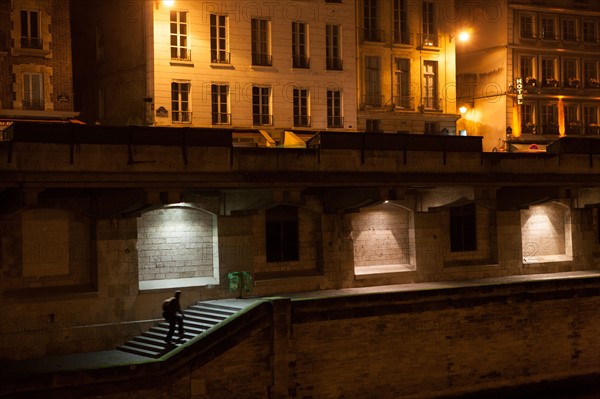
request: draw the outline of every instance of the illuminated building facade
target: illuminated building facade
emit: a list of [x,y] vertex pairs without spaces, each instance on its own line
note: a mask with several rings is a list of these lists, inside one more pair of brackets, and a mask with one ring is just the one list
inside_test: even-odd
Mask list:
[[0,2],[0,120],[3,125],[10,124],[13,120],[30,119],[50,119],[67,120],[76,116],[73,110],[73,92],[72,77],[70,17],[68,0],[16,0]]
[[[301,2],[289,1],[269,3],[234,1],[206,2],[178,0],[170,3],[159,1],[128,2],[116,1],[99,1],[74,4],[74,12],[83,17],[75,22],[87,37],[76,51],[89,54],[77,70],[83,71],[76,80],[82,99],[83,118],[87,121],[110,125],[143,125],[185,127],[204,127],[263,130],[275,137],[284,130],[306,131],[327,130],[356,131],[355,41],[354,6],[352,2],[328,1]],[[131,39],[123,42],[124,35]]]
[[455,134],[455,123],[458,118],[456,107],[455,66],[455,27],[453,17],[454,1],[358,0],[356,4],[358,52],[357,78],[358,92],[358,126],[360,131],[398,133]]
[[459,97],[459,106],[465,105],[463,117],[458,122],[459,130],[464,129],[471,135],[484,136],[484,150],[514,150],[527,149],[534,143],[540,151],[544,149],[546,144],[566,135],[599,135],[600,110],[600,5],[596,1],[560,0],[541,3],[504,1],[477,4],[465,1],[457,1],[458,22],[472,25],[473,37],[467,45],[457,47],[457,61]]

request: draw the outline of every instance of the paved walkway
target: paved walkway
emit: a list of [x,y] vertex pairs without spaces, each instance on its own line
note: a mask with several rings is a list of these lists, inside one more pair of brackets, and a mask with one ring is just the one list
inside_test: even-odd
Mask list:
[[[0,380],[12,377],[52,372],[85,370],[107,368],[116,366],[131,365],[161,361],[116,350],[58,356],[4,363],[0,373]],[[479,286],[503,284],[513,284],[531,281],[578,279],[591,278],[600,276],[600,270],[517,276],[458,281],[419,283],[333,290],[314,291],[273,295],[269,297],[286,297],[295,300],[303,299],[346,296],[388,292],[403,292],[475,286]],[[228,299],[215,301],[226,305],[233,302],[240,305],[246,306],[261,298]]]

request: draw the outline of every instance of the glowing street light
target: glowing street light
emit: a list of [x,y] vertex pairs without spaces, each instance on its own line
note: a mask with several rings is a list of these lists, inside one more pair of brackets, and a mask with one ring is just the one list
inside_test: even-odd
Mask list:
[[163,0],[163,4],[167,7],[171,7],[173,6],[175,1],[173,0]]
[[469,32],[465,31],[463,31],[458,34],[458,40],[461,42],[465,42],[469,40],[470,36]]

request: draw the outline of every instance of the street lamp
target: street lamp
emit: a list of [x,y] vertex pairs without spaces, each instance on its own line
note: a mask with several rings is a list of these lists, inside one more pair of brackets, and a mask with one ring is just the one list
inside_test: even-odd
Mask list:
[[461,31],[457,34],[451,34],[449,38],[449,41],[452,42],[453,37],[457,37],[458,41],[461,42],[467,42],[470,38],[470,32],[466,30],[462,30],[464,31]]
[[163,4],[168,7],[170,7],[174,5],[174,0],[163,0]]

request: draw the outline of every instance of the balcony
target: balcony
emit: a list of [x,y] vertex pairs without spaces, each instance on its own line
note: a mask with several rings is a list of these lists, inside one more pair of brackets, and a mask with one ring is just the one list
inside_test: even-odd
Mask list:
[[231,123],[231,114],[229,113],[212,113],[212,124],[215,125],[230,125]]
[[343,128],[344,124],[344,119],[345,118],[341,117],[328,116],[327,119],[327,127],[330,128]]
[[22,109],[25,110],[44,110],[44,101],[41,99],[23,99],[22,104]]
[[173,111],[172,114],[172,122],[175,123],[191,123],[192,116],[192,112],[190,111]]
[[175,47],[171,47],[171,60],[174,61],[181,61],[190,62],[191,60],[191,49]]
[[293,118],[293,123],[294,127],[310,127],[311,125],[311,117],[309,116],[303,116],[295,115]]
[[375,42],[384,42],[385,40],[385,31],[377,29],[371,29],[365,28],[362,32],[362,41]]
[[219,50],[211,50],[211,63],[226,64],[230,64],[230,53],[225,51]]
[[567,88],[579,88],[580,86],[580,81],[578,78],[574,77],[570,77],[564,80],[564,87]]
[[399,110],[414,110],[414,97],[408,96],[394,96],[393,101],[394,99],[394,109]]
[[272,66],[272,57],[270,54],[254,53],[252,55],[252,65],[259,66]]
[[343,62],[341,58],[329,57],[328,57],[326,61],[326,69],[329,70],[336,70],[340,71],[343,70]]
[[587,135],[600,135],[600,125],[593,123],[586,125],[584,129],[584,134]]
[[585,87],[588,88],[596,88],[594,89],[600,88],[600,82],[598,79],[594,78],[588,78],[585,82]]
[[253,117],[253,125],[256,126],[263,126],[272,125],[273,123],[273,115],[261,114],[254,114]]
[[310,68],[310,58],[309,58],[305,56],[294,55],[293,58],[293,68],[303,68],[307,69]]

